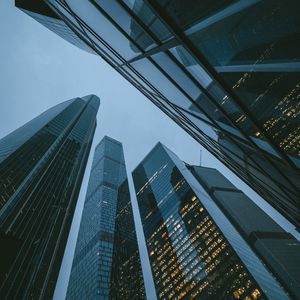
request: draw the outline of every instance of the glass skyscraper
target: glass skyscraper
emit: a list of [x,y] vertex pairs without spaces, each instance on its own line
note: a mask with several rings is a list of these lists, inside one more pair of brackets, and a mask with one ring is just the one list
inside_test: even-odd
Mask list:
[[105,1],[45,0],[49,7],[83,42],[110,64],[163,111],[249,185],[296,226],[300,228],[300,110],[299,53],[300,23],[298,15],[300,2],[296,0],[281,1],[227,0],[218,1],[188,0],[118,0]]
[[93,95],[80,98],[75,98],[62,103],[49,109],[31,121],[0,140],[0,241],[1,247],[0,266],[0,299],[51,299],[54,291],[72,220],[96,125],[96,116],[100,103],[99,98]]
[[179,160],[177,156],[159,142],[133,172],[133,177],[149,258],[158,299],[273,299],[290,299],[283,288],[261,261],[242,236],[192,174],[183,162]]
[[188,166],[194,176],[230,221],[267,266],[286,289],[293,299],[300,299],[300,271],[299,267],[300,261],[300,242],[281,227],[269,216],[240,190],[239,190],[219,172],[215,169],[197,166]]
[[69,42],[74,45],[87,52],[94,53],[92,49],[83,42],[66,24],[59,16],[50,9],[44,1],[34,0],[14,0],[17,7],[43,25],[50,30]]
[[121,143],[109,137],[105,136],[97,146],[94,155],[86,197],[83,211],[67,293],[67,299],[73,300],[90,299],[110,299],[114,300],[125,299],[134,299],[141,300],[145,299],[145,291],[136,235],[129,191],[122,145]]

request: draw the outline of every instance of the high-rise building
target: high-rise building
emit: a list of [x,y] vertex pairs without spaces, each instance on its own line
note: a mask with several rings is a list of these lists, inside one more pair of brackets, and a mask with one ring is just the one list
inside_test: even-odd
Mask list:
[[[103,58],[162,110],[294,224],[300,229],[300,118],[299,49],[300,23],[298,15],[300,2],[296,0],[282,1],[229,1],[175,0],[143,0],[105,1],[93,0],[82,3],[74,0],[63,1],[45,0],[49,7],[81,40]],[[26,7],[28,1],[19,1]]]
[[15,3],[17,7],[50,30],[72,44],[87,52],[94,53],[92,49],[83,42],[66,24],[57,14],[52,11],[44,1],[34,0],[16,0]]
[[239,232],[179,158],[162,144],[158,143],[133,172],[133,178],[152,272],[158,299],[273,299],[290,299],[280,284],[261,261]]
[[272,272],[274,276],[278,279],[294,299],[300,299],[300,271],[299,267],[300,261],[300,243],[297,239],[287,232],[241,191],[239,190],[218,171],[215,169],[204,167],[194,166],[189,167],[197,180],[239,232]]
[[122,145],[120,142],[106,136],[101,141],[96,148],[93,160],[88,186],[74,257],[67,293],[67,299],[110,299],[115,300],[124,299],[145,299],[145,291],[136,235],[129,191]]
[[72,220],[96,125],[96,116],[100,103],[99,98],[93,95],[89,95],[82,98],[74,98],[53,107],[26,124],[0,140],[0,241],[1,247],[0,266],[0,299],[51,299],[54,291]]

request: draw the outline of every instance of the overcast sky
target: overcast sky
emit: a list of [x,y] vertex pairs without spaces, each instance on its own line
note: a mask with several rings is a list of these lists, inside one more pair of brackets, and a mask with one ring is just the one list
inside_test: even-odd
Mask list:
[[[128,175],[159,140],[174,152],[183,160],[191,164],[199,164],[201,146],[165,115],[107,64],[98,57],[83,51],[65,41],[22,12],[14,6],[14,0],[0,1],[0,86],[1,90],[0,133],[1,138],[52,106],[63,101],[79,96],[94,94],[100,97],[101,103],[98,115],[98,124],[77,207],[54,299],[63,299],[66,289],[73,256],[90,168],[94,149],[105,134],[123,142]],[[207,151],[203,150],[202,155],[202,165],[217,168],[240,189],[275,216],[277,221],[289,231],[293,228],[255,193],[225,167],[210,155]],[[139,219],[137,221],[138,236],[142,236]],[[137,217],[136,203],[134,198],[134,210]],[[140,245],[144,254],[146,245]]]

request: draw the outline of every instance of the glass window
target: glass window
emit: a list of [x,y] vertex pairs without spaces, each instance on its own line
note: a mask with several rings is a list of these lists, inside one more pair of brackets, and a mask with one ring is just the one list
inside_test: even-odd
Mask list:
[[209,85],[210,85],[213,80],[207,73],[196,61],[190,54],[182,45],[179,45],[169,50],[184,67],[185,67],[187,71],[193,75],[196,80],[205,88]]
[[[300,156],[300,137],[299,139],[300,130],[299,126],[300,120],[300,80],[300,73],[294,72],[277,73],[273,72],[242,73],[238,72],[226,72],[221,74],[227,82],[232,86],[234,90],[244,103],[257,119],[259,123],[269,134],[274,140],[285,152],[295,156]],[[259,138],[261,137],[259,132],[254,132],[253,135]]]
[[163,42],[171,38],[172,36],[168,29],[163,24],[159,19],[152,11],[146,3],[142,0],[134,0],[136,1],[128,0],[123,0],[126,4],[136,15],[145,25],[150,30],[151,30],[158,39]]
[[[130,59],[138,55],[138,50],[134,47],[132,47],[131,43],[101,12],[96,9],[97,4],[90,2],[73,2],[69,4],[74,12],[78,15],[78,17],[85,21],[88,26],[106,42],[117,52],[126,60]],[[96,43],[100,43],[97,40]],[[129,18],[127,21],[130,22]]]
[[[103,8],[108,14],[131,38],[131,39],[143,49],[145,50],[156,46],[156,44],[146,31],[144,31],[134,19],[127,13],[123,7],[114,0],[106,1],[98,1],[99,5],[101,4],[101,8]],[[135,47],[133,43],[131,43],[132,49],[139,53],[140,51]]]
[[155,66],[153,64],[148,58],[145,58],[132,63],[132,66],[148,80],[168,99],[172,102],[181,107],[188,109],[192,104],[174,85],[170,80],[168,80],[166,76]]
[[193,25],[194,29],[191,28],[185,32],[214,66],[222,65],[243,64],[247,63],[258,64],[268,61],[281,61],[293,59],[299,59],[299,47],[295,47],[295,42],[300,39],[300,22],[297,12],[300,6],[299,1],[290,1],[288,6],[282,2],[272,2],[240,1],[220,11],[215,11],[215,13],[206,19],[199,19],[197,26]]
[[153,60],[164,69],[165,72],[193,99],[195,99],[199,97],[200,93],[201,93],[199,89],[176,64],[173,60],[164,53],[160,52],[152,56]]

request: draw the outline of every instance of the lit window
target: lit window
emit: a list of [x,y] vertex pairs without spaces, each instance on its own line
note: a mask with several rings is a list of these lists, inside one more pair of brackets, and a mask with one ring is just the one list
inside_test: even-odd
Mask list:
[[254,299],[258,299],[259,296],[261,296],[261,294],[259,290],[257,289],[255,289],[252,293],[253,300]]

